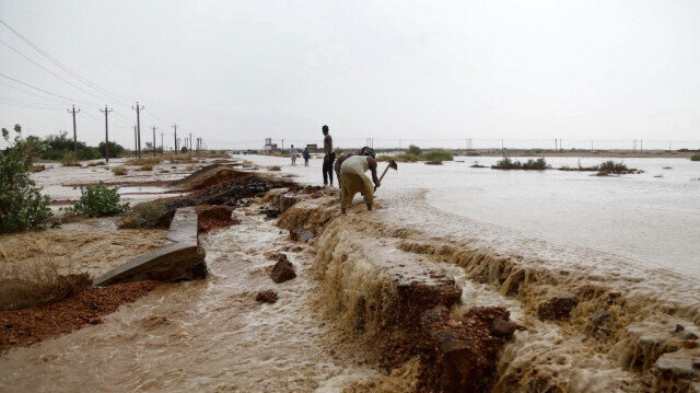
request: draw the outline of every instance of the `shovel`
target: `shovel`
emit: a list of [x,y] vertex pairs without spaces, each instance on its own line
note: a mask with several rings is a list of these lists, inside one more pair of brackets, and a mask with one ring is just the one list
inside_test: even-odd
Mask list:
[[[395,170],[398,171],[398,166],[395,160],[389,160],[388,163],[387,167],[385,169],[379,179],[379,183],[381,184],[383,179],[387,173],[390,168]],[[375,187],[375,191],[376,193],[376,189]]]

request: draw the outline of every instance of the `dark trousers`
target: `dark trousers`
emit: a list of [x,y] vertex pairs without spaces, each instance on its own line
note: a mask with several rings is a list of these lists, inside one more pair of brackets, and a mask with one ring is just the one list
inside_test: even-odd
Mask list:
[[323,168],[322,166],[323,173],[324,185],[328,185],[330,183],[331,187],[333,184],[333,163],[335,159],[335,153],[325,154],[323,161]]

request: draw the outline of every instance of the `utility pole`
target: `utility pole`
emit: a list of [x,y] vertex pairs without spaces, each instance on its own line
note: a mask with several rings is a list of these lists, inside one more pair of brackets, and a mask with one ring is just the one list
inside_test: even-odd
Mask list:
[[153,135],[152,146],[153,154],[155,157],[156,153],[156,131],[157,127],[156,126],[152,126],[152,133],[153,131],[152,137]]
[[76,156],[76,160],[77,158],[77,141],[76,120],[76,114],[80,112],[80,109],[76,109],[75,105],[72,105],[72,109],[67,109],[68,113],[72,113],[72,117],[74,142],[74,153]]
[[163,140],[164,134],[161,130],[160,136],[161,134],[161,154],[164,154],[164,145]]
[[176,155],[178,150],[177,135],[177,126],[175,123],[172,127],[174,128],[174,151]]
[[136,111],[137,119],[137,147],[138,157],[141,158],[141,141],[140,136],[141,138],[140,125],[140,111],[144,109],[144,106],[140,105],[138,101],[137,101],[135,106],[131,106]]
[[134,156],[138,155],[137,154],[138,147],[137,144],[138,143],[137,130],[135,124],[133,127],[134,131]]
[[188,151],[192,152],[192,135],[193,134],[189,133],[189,146]]
[[100,109],[100,112],[103,112],[105,116],[105,159],[108,164],[109,162],[109,144],[108,123],[108,114],[113,111],[111,108],[110,110],[106,104],[104,110]]

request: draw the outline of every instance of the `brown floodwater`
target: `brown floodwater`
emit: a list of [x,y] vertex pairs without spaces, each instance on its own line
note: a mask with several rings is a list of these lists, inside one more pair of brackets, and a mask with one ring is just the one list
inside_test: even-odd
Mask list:
[[[307,249],[286,253],[296,268],[298,277],[282,284],[274,284],[264,269],[273,264],[263,253],[293,248],[285,233],[253,213],[253,206],[247,215],[236,212],[241,224],[209,234],[204,243],[211,275],[205,280],[163,286],[136,302],[122,306],[119,311],[105,318],[103,324],[86,328],[30,347],[13,349],[0,356],[0,392],[65,392],[88,391],[130,392],[134,391],[205,392],[339,392],[347,383],[373,375],[373,371],[358,364],[351,356],[335,354],[328,338],[331,334],[329,326],[314,312],[311,303],[317,285],[308,273],[311,257]],[[256,292],[266,289],[277,290],[280,299],[274,304],[261,304],[254,301]]]

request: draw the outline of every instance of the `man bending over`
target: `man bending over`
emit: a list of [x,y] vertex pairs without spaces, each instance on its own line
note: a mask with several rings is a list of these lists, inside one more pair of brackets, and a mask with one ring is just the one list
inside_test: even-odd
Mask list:
[[[341,214],[345,214],[347,208],[351,207],[355,194],[359,192],[363,195],[367,207],[371,212],[373,205],[373,192],[380,186],[380,182],[377,176],[377,162],[372,156],[354,155],[344,159],[340,168],[340,176],[339,180],[340,184]],[[373,184],[364,173],[369,170],[371,171]]]

